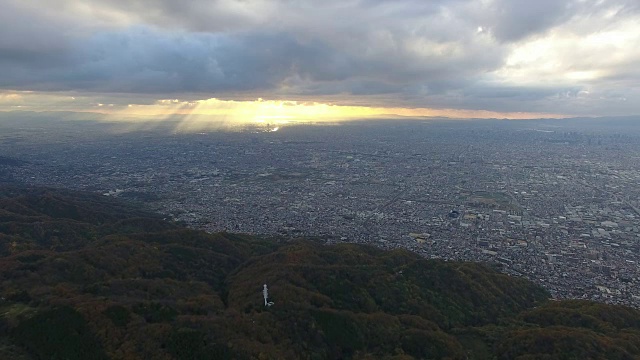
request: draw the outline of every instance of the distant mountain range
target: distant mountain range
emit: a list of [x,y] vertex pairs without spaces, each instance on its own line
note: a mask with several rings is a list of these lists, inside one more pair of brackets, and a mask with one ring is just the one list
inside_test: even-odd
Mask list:
[[[405,250],[384,251],[368,246],[346,244],[327,246],[315,241],[257,237],[227,233],[211,234],[190,230],[130,205],[97,195],[59,190],[0,186],[0,359],[546,359],[640,359],[640,312],[630,308],[580,301],[551,301],[543,289],[523,279],[508,277],[483,264],[427,260]],[[266,283],[273,306],[265,307],[262,290]]]

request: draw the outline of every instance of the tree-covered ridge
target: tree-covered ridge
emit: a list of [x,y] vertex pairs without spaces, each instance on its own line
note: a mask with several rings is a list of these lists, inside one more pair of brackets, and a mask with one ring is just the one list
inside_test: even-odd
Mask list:
[[65,251],[78,249],[106,235],[110,234],[168,230],[178,228],[173,224],[162,221],[160,217],[127,204],[113,201],[102,196],[88,193],[38,188],[26,190],[21,187],[0,187],[0,255],[9,255],[28,250],[42,250]]
[[[63,359],[376,359],[584,359],[632,359],[640,357],[640,312],[634,309],[577,301],[548,301],[546,291],[524,280],[508,277],[480,264],[426,260],[405,250],[383,251],[372,247],[349,244],[325,246],[311,240],[275,241],[235,234],[210,234],[189,230],[123,203],[95,195],[44,189],[0,188],[0,244],[3,250],[0,259],[0,359]],[[268,283],[273,307],[265,307],[261,292],[263,283]]]

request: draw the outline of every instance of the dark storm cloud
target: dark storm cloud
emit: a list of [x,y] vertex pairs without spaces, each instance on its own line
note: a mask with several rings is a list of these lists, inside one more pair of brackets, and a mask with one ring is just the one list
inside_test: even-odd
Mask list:
[[68,28],[61,19],[55,17],[51,18],[33,9],[12,1],[8,1],[2,5],[0,13],[0,65],[20,63],[27,65],[45,66],[50,64],[59,62],[64,56],[67,50],[68,41],[64,34]]
[[572,6],[563,1],[553,0],[500,0],[493,3],[491,7],[491,16],[490,20],[494,24],[493,29],[495,35],[499,40],[509,42],[519,40],[528,36],[542,32],[571,16],[572,16]]
[[[468,39],[452,34],[463,32],[465,37],[472,36],[474,28],[437,19],[445,5],[468,3],[462,0],[452,1],[329,1],[318,5],[305,1],[233,1],[104,0],[93,2],[94,12],[105,18],[119,12],[131,22],[153,24],[157,29],[139,26],[108,30],[87,31],[87,19],[80,15],[76,24],[65,18],[69,12],[78,12],[73,1],[51,0],[41,3],[42,10],[13,1],[12,12],[19,13],[20,24],[5,13],[0,38],[6,39],[11,31],[20,40],[2,49],[0,57],[9,76],[0,79],[0,85],[6,88],[40,90],[81,90],[146,93],[277,90],[282,83],[305,93],[313,93],[313,88],[322,88],[321,93],[353,92],[362,94],[393,90],[400,83],[420,81],[442,83],[445,78],[455,79],[495,68],[501,63],[500,52],[486,53]],[[24,46],[35,41],[61,44],[56,50],[40,46]],[[42,30],[34,32],[22,23],[41,23]],[[446,35],[448,26],[458,27],[451,35]],[[52,58],[66,58],[66,64],[60,64]],[[366,84],[378,84],[369,89]]]
[[101,92],[162,93],[277,90],[283,85],[307,94],[333,94],[347,92],[362,94],[394,91],[417,79],[434,84],[434,88],[472,74],[474,68],[490,68],[500,63],[501,57],[495,54],[479,52],[475,58],[464,56],[456,58],[443,57],[427,48],[421,53],[415,53],[414,49],[394,46],[394,50],[386,56],[382,54],[367,55],[367,48],[346,50],[319,39],[300,38],[286,33],[236,33],[231,35],[224,33],[172,33],[140,27],[113,32],[100,32],[86,39],[78,40],[66,54],[68,62],[59,66],[19,61],[11,62],[8,54],[3,57],[11,71],[0,79],[0,85],[16,89],[45,90],[85,90]]
[[[603,79],[572,83],[516,84],[499,71],[507,66],[512,73],[524,64],[508,65],[510,54],[524,42],[543,37],[559,27],[572,24],[566,31],[583,36],[606,30],[624,21],[637,19],[640,9],[637,0],[496,0],[486,1],[464,0],[327,0],[322,2],[298,0],[100,0],[85,2],[70,0],[5,1],[0,17],[0,89],[47,91],[88,91],[98,93],[138,93],[147,101],[150,93],[159,97],[180,94],[191,98],[247,96],[306,98],[349,97],[360,103],[384,101],[388,104],[400,103],[408,106],[477,108],[494,110],[527,111],[526,107],[536,107],[535,111],[552,111],[561,108],[554,99],[546,110],[544,100],[566,94],[569,88],[603,94],[625,93],[632,97],[637,95],[638,74],[633,65],[636,57],[601,66]],[[577,67],[581,59],[569,59],[569,54],[563,58],[558,75]],[[634,89],[624,91],[615,87],[623,82]]]
[[52,86],[62,90],[85,90],[111,92],[156,93],[264,90],[277,88],[281,82],[294,75],[308,81],[335,81],[345,79],[357,71],[353,61],[318,41],[300,41],[288,34],[277,33],[267,34],[238,34],[234,35],[201,33],[195,34],[173,34],[139,27],[120,32],[99,33],[74,45],[67,54],[68,62],[62,66],[52,66],[46,63],[23,62],[20,56],[15,56],[8,52],[3,53],[3,61],[13,70],[0,79],[0,85],[17,89],[48,90]]

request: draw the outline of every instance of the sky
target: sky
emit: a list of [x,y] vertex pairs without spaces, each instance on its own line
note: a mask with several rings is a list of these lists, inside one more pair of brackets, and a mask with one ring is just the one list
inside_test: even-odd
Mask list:
[[639,0],[180,0],[0,0],[0,111],[24,110],[45,111],[91,111],[120,116],[155,116],[165,114],[194,114],[262,119],[362,118],[385,116],[419,117],[426,116],[517,118],[640,115],[640,9]]

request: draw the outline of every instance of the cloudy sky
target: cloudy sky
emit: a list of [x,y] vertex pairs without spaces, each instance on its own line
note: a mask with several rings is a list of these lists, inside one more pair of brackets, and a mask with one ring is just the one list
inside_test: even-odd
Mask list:
[[318,114],[365,116],[388,114],[408,116],[508,117],[628,115],[640,114],[640,1],[636,0],[161,0],[0,0],[0,110],[68,110],[150,114],[163,112],[262,113],[266,116],[314,116]]

